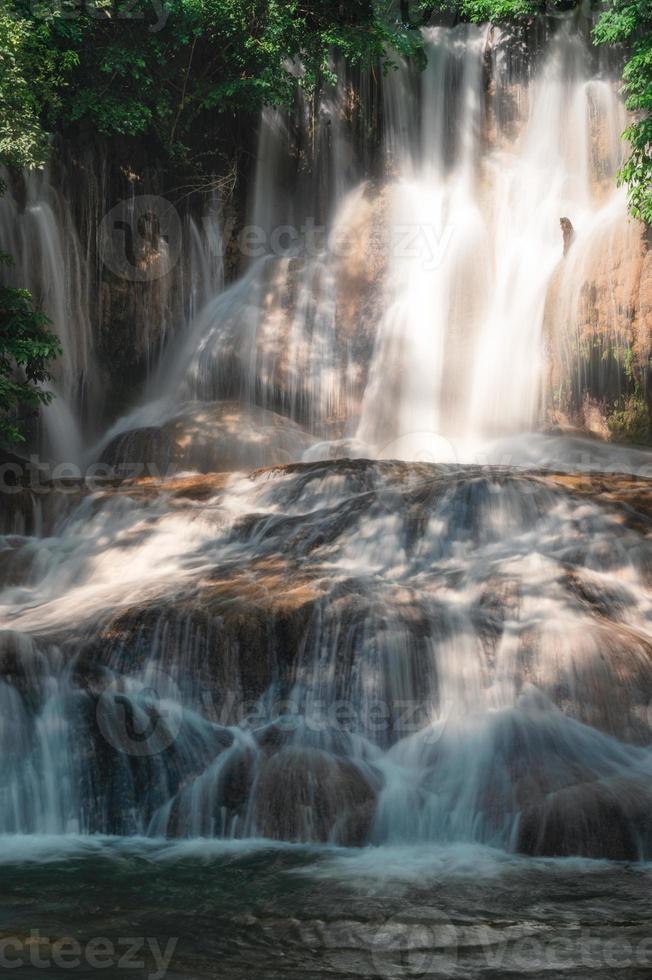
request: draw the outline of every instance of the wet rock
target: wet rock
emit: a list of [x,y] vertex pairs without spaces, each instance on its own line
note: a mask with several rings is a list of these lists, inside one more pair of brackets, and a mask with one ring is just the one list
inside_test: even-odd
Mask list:
[[224,751],[209,762],[204,769],[186,779],[178,794],[154,816],[154,825],[156,832],[170,837],[215,836],[243,835],[247,833],[246,819],[256,772],[256,755],[249,749],[234,745],[229,751]]
[[292,742],[293,730],[288,726],[284,726],[275,723],[266,726],[256,733],[256,740],[259,747],[266,756],[272,755]]
[[586,783],[558,791],[537,805],[526,808],[521,815],[518,827],[517,851],[528,855],[558,857],[577,856],[615,860],[636,860],[649,855],[652,838],[652,795],[645,783],[623,780],[602,783]]
[[253,406],[245,407],[235,402],[189,403],[181,407],[172,418],[159,425],[137,428],[116,436],[102,451],[101,461],[126,477],[153,476],[171,476],[180,471],[196,470],[202,473],[251,469],[282,464],[300,456],[314,442],[299,425],[276,413]]
[[634,631],[605,620],[593,622],[587,619],[558,630],[553,627],[530,637],[522,649],[521,669],[524,677],[547,694],[564,713],[628,743],[648,744],[652,738],[652,644]]
[[[71,624],[68,594],[20,613],[24,623],[47,612],[38,642],[56,654],[47,666],[47,677],[65,678],[66,694],[60,703],[75,733],[75,782],[83,786],[83,825],[107,832],[152,832],[172,834],[265,834],[281,839],[360,843],[386,839],[391,800],[377,814],[377,758],[391,746],[397,766],[403,761],[416,780],[400,814],[416,835],[439,833],[508,846],[519,812],[538,829],[546,802],[568,791],[638,771],[650,732],[651,652],[646,606],[652,564],[647,482],[603,475],[593,477],[359,460],[338,460],[275,467],[245,475],[188,475],[167,481],[133,480],[102,490],[84,505],[92,515],[117,512],[120,532],[112,542],[118,560],[131,561],[140,547],[175,542],[174,559],[161,579],[145,567],[129,592],[107,593],[106,569],[99,567],[97,607]],[[179,737],[148,760],[131,759],[98,733],[97,710],[105,691],[117,683],[121,692],[147,665],[174,679],[186,718]],[[75,535],[47,541],[71,582],[92,587],[97,552],[87,556]],[[25,686],[12,655],[3,662],[7,685]],[[166,738],[166,722],[150,705],[146,719]],[[240,724],[246,748],[217,734]],[[543,834],[541,849],[575,847],[573,835],[557,844]],[[594,851],[597,832],[589,824],[586,847]],[[116,704],[114,722],[120,723],[125,705]],[[538,847],[531,829],[523,847]],[[625,840],[613,853],[630,854]]]
[[31,637],[11,630],[1,630],[0,635],[0,680],[17,691],[31,711],[35,713],[41,705],[46,681],[49,670],[47,658]]
[[168,473],[177,459],[177,449],[171,435],[161,428],[152,426],[131,430],[114,438],[104,450],[100,462],[105,463],[118,473],[122,472],[130,476],[133,467],[143,467],[136,475],[145,475],[147,464],[156,464],[162,474]]
[[348,811],[338,818],[334,825],[331,837],[333,842],[341,846],[362,847],[369,843],[376,809],[376,801],[370,800]]
[[31,581],[35,555],[34,549],[30,548],[24,537],[20,535],[8,535],[0,539],[0,586],[10,585],[15,586],[26,585]]
[[349,844],[359,840],[370,821],[369,811],[361,810],[374,802],[376,793],[368,779],[352,762],[334,758],[316,750],[285,748],[263,763],[257,780],[255,794],[255,824],[257,832],[263,836],[290,841],[315,841],[326,842],[336,839],[338,843]]
[[641,223],[615,215],[588,239],[574,238],[573,228],[563,217],[564,255],[551,281],[546,299],[545,328],[548,350],[548,421],[567,431],[576,428],[610,440],[648,444],[652,424],[649,361],[652,338],[652,253],[649,234]]
[[562,231],[563,241],[563,254],[566,256],[573,242],[575,235],[574,229],[570,219],[566,217],[562,217],[560,220],[560,226]]
[[220,798],[220,804],[236,815],[244,817],[255,776],[255,755],[251,752],[243,752],[234,756],[223,770],[221,775]]

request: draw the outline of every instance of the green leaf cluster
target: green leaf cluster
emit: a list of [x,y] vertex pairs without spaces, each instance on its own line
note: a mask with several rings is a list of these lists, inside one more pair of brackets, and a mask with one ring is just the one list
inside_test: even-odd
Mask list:
[[652,225],[652,0],[611,0],[609,7],[603,12],[593,34],[598,44],[625,45],[631,53],[623,72],[624,90],[627,108],[635,114],[635,120],[624,133],[624,138],[628,141],[630,153],[619,175],[620,182],[627,184],[631,214]]
[[[19,419],[26,413],[35,413],[41,405],[48,404],[54,396],[45,386],[51,379],[49,368],[50,362],[62,353],[58,337],[48,329],[49,321],[44,314],[35,309],[31,296],[27,290],[4,286],[0,288],[0,440],[9,443],[24,442],[24,437]],[[12,260],[5,254],[0,252],[0,262],[5,265]]]
[[[0,62],[19,48],[7,86],[21,103],[9,106],[16,162],[39,158],[35,145],[40,129],[68,132],[76,126],[104,135],[149,136],[171,157],[183,157],[198,132],[217,133],[236,113],[256,112],[263,104],[290,105],[298,87],[310,93],[330,77],[330,55],[338,51],[349,64],[389,62],[391,49],[407,55],[418,47],[418,41],[396,16],[390,0],[141,0],[1,0],[14,42],[0,42]],[[21,156],[19,140],[32,141]]]
[[[337,51],[348,64],[392,66],[395,55],[419,56],[421,48],[418,26],[428,21],[435,10],[445,9],[471,21],[520,20],[555,7],[566,8],[570,0],[223,0],[0,0],[0,161],[18,166],[41,165],[47,153],[47,132],[80,129],[109,136],[147,137],[172,161],[192,164],[192,146],[215,147],[224,135],[265,104],[290,105],[299,87],[310,95],[332,78],[332,54]],[[627,106],[637,116],[625,134],[631,152],[618,178],[628,185],[632,213],[652,224],[652,0],[608,0],[595,31],[596,43],[626,46],[630,54],[623,76]]]

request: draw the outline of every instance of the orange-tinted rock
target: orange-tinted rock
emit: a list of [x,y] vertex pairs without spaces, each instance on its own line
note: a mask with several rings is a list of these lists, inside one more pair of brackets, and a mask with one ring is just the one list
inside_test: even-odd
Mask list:
[[547,386],[548,419],[563,428],[579,428],[603,438],[627,438],[627,420],[610,419],[614,411],[634,413],[633,398],[638,399],[636,411],[644,414],[646,397],[648,402],[648,428],[652,421],[649,408],[652,391],[649,368],[649,358],[652,336],[652,255],[649,232],[638,222],[615,214],[594,231],[588,240],[582,237],[581,228],[575,231],[562,223],[564,238],[564,255],[550,283],[546,300],[545,323],[549,368]]

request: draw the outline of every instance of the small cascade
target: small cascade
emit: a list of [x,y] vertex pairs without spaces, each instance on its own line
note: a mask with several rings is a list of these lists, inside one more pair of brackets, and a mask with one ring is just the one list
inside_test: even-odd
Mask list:
[[221,223],[219,219],[219,201],[213,196],[199,226],[192,216],[187,216],[188,230],[186,236],[190,243],[189,275],[190,279],[189,295],[184,304],[188,311],[188,321],[192,322],[214,294],[221,291],[224,285],[223,251],[224,249]]
[[47,171],[27,174],[22,199],[8,190],[0,199],[0,248],[12,257],[13,264],[8,271],[9,281],[16,286],[29,289],[37,305],[47,313],[66,353],[55,367],[54,401],[42,411],[46,434],[46,451],[58,459],[74,463],[80,461],[82,452],[81,410],[96,376],[96,365],[89,304],[87,254],[79,239],[68,204],[52,185]]
[[[397,164],[400,178],[393,192],[390,225],[391,256],[387,308],[378,330],[369,383],[365,392],[357,438],[381,456],[393,455],[397,441],[405,458],[415,458],[424,435],[435,440],[445,428],[444,384],[449,369],[448,339],[455,329],[454,313],[461,307],[462,295],[472,304],[478,277],[470,288],[466,275],[473,265],[481,270],[486,234],[473,195],[473,178],[478,156],[476,141],[479,128],[483,81],[481,66],[486,33],[464,25],[453,31],[438,28],[424,32],[429,66],[422,79],[422,119],[417,134],[407,133],[406,147],[420,146],[416,160],[413,150]],[[402,138],[390,134],[388,150],[398,147]],[[398,120],[399,132],[404,135],[411,125],[409,120]],[[404,104],[392,95],[389,100],[393,106]]]
[[[44,456],[60,462],[82,464],[101,425],[107,379],[105,319],[119,316],[125,288],[133,290],[138,306],[131,326],[140,324],[142,336],[131,333],[131,357],[142,357],[153,373],[171,333],[182,331],[223,284],[223,244],[218,200],[211,196],[200,220],[188,214],[184,226],[177,225],[183,241],[173,242],[174,254],[163,258],[163,274],[130,276],[128,264],[122,270],[107,250],[107,228],[135,221],[140,213],[136,207],[131,218],[128,200],[113,224],[105,225],[117,205],[107,200],[97,205],[107,211],[80,231],[76,224],[71,203],[46,171],[26,173],[19,182],[6,178],[8,189],[0,198],[0,249],[10,254],[14,263],[3,272],[9,284],[29,289],[37,306],[46,313],[63,347],[63,356],[53,365],[55,399],[42,410],[44,437],[39,447]],[[161,210],[163,199],[149,196],[152,206]],[[119,240],[126,249],[129,244],[128,228]],[[119,337],[110,352],[119,356]],[[161,249],[168,250],[168,243],[161,238]],[[182,321],[181,325],[172,318],[173,310]],[[92,188],[87,188],[90,208]]]
[[133,486],[97,492],[73,505],[39,539],[13,535],[2,539],[8,581],[0,593],[0,686],[3,755],[7,762],[0,785],[0,830],[17,831],[247,837],[342,843],[472,841],[529,853],[637,858],[652,852],[649,799],[651,718],[648,707],[651,672],[649,510],[631,509],[626,482],[615,478],[608,497],[574,490],[572,475],[360,461],[299,465],[252,475],[187,477],[161,489]]
[[[110,440],[134,429],[177,426],[185,433],[197,414],[221,415],[221,405],[235,401],[248,420],[262,409],[272,428],[301,428],[302,453],[318,440],[329,442],[351,435],[364,391],[373,340],[376,285],[383,260],[371,185],[362,179],[349,120],[354,93],[344,70],[337,87],[326,92],[314,111],[299,94],[294,114],[267,107],[261,114],[255,174],[247,213],[248,223],[238,236],[243,275],[222,289],[220,281],[212,290],[212,296],[151,377],[138,407],[114,424],[98,450],[103,451]],[[245,456],[242,466],[278,462],[276,441],[271,439],[271,453]],[[206,455],[200,445],[183,456],[192,466],[206,467]],[[314,172],[308,172],[304,159],[314,158]]]
[[[544,365],[544,309],[562,254],[561,218],[570,214],[578,231],[573,263],[595,237],[607,221],[617,236],[628,226],[624,198],[611,184],[605,198],[604,174],[616,171],[623,148],[615,136],[624,126],[624,112],[612,84],[592,77],[587,47],[569,22],[561,27],[544,52],[531,78],[513,77],[520,65],[509,66],[509,54],[490,32],[466,26],[425,31],[430,67],[423,77],[421,130],[401,77],[392,82],[401,94],[389,93],[387,152],[402,176],[395,191],[394,240],[412,231],[412,257],[394,258],[394,274],[389,283],[387,309],[379,330],[357,437],[383,456],[399,447],[402,458],[411,458],[441,438],[475,444],[479,438],[534,428],[542,417],[542,400],[546,397]],[[577,323],[577,300],[559,294],[555,322]],[[487,97],[484,74],[488,52],[491,60],[492,92]],[[580,288],[586,280],[575,268],[562,276]],[[494,120],[490,144],[481,128],[487,117]],[[407,159],[400,157],[400,146],[408,147]],[[389,384],[393,398],[385,398]]]
[[[622,229],[628,225],[624,196],[610,185],[606,202],[598,190],[605,173],[614,174],[620,163],[623,145],[612,137],[625,126],[624,112],[612,84],[587,78],[587,52],[577,36],[563,30],[554,42],[543,71],[534,83],[527,125],[518,140],[523,149],[518,168],[510,172],[504,161],[508,147],[493,160],[498,188],[495,214],[496,240],[495,267],[498,274],[489,309],[480,332],[471,384],[470,432],[483,432],[483,428],[530,429],[540,416],[541,401],[547,394],[544,385],[544,308],[560,257],[559,220],[570,213],[577,232],[577,254],[607,220]],[[604,157],[596,158],[599,129],[612,135]],[[572,307],[567,307],[565,317],[573,319]]]

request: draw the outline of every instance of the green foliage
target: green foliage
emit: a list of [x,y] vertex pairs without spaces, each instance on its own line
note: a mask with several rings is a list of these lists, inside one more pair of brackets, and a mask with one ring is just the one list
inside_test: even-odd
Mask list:
[[[467,20],[478,23],[484,23],[488,22],[497,23],[520,20],[542,14],[566,10],[573,5],[573,0],[440,0],[434,5],[437,9],[452,10],[459,16]],[[425,0],[421,0],[420,6],[433,8],[433,4],[427,4]]]
[[20,167],[43,163],[46,151],[46,141],[40,122],[41,103],[34,87],[29,80],[32,59],[31,48],[31,31],[29,23],[10,10],[4,0],[0,0],[0,102],[2,109],[0,116],[0,161]]
[[23,120],[31,119],[37,133],[39,120],[46,129],[66,132],[75,126],[106,135],[148,136],[172,157],[185,157],[198,132],[218,138],[228,119],[257,110],[264,104],[290,105],[299,86],[310,95],[330,77],[330,53],[336,50],[350,65],[389,60],[386,53],[391,47],[406,55],[418,47],[418,41],[394,16],[390,0],[138,0],[36,0],[13,0],[6,13],[24,50],[22,60],[30,69],[36,65],[50,96],[44,99],[43,86],[25,84],[32,71],[18,71],[30,112],[11,111],[17,136],[28,133]]
[[643,445],[649,445],[652,440],[652,423],[648,406],[643,398],[639,395],[624,396],[616,402],[607,416],[607,425],[611,436],[615,441]]
[[[0,0],[0,163],[13,168],[30,168],[44,165],[49,142],[41,121],[44,103],[56,104],[56,90],[62,83],[61,67],[65,67],[56,52],[47,45],[38,26],[21,17],[4,0]],[[25,441],[18,422],[19,412],[36,409],[51,400],[52,394],[39,386],[49,380],[48,363],[61,353],[58,338],[47,329],[47,317],[35,310],[29,291],[0,285],[0,440],[10,443]],[[12,257],[0,252],[0,265],[10,265]],[[0,194],[5,190],[0,180]]]
[[[40,386],[52,379],[48,370],[50,362],[61,354],[61,348],[57,337],[48,330],[48,318],[34,309],[31,296],[27,290],[2,286],[0,290],[0,439],[8,444],[25,441],[18,420],[19,413],[25,410],[35,412],[41,405],[48,404],[52,398],[52,394]],[[0,252],[0,262],[6,264],[12,260],[5,254]]]
[[460,0],[458,8],[464,17],[475,22],[485,22],[490,21],[496,23],[531,16],[544,7],[540,0]]
[[[246,118],[265,104],[290,105],[300,87],[310,96],[332,77],[332,52],[337,52],[349,64],[391,66],[395,54],[418,56],[421,49],[419,27],[443,8],[472,21],[525,19],[555,6],[566,8],[570,0],[0,0],[0,161],[18,166],[41,165],[47,152],[46,133],[56,131],[69,135],[76,127],[87,133],[149,138],[173,161],[194,165],[193,156],[211,155],[227,132],[247,125]],[[625,45],[632,54],[623,73],[627,106],[637,117],[625,134],[632,151],[619,176],[628,186],[632,213],[652,224],[652,0],[609,0],[594,33],[597,44]]]
[[637,118],[623,134],[630,147],[630,154],[619,174],[619,181],[627,185],[631,212],[635,216],[652,225],[652,2],[648,0],[611,0],[610,6],[603,13],[594,31],[595,41],[600,44],[625,44],[632,53],[626,64],[623,75],[627,108],[636,114]]

